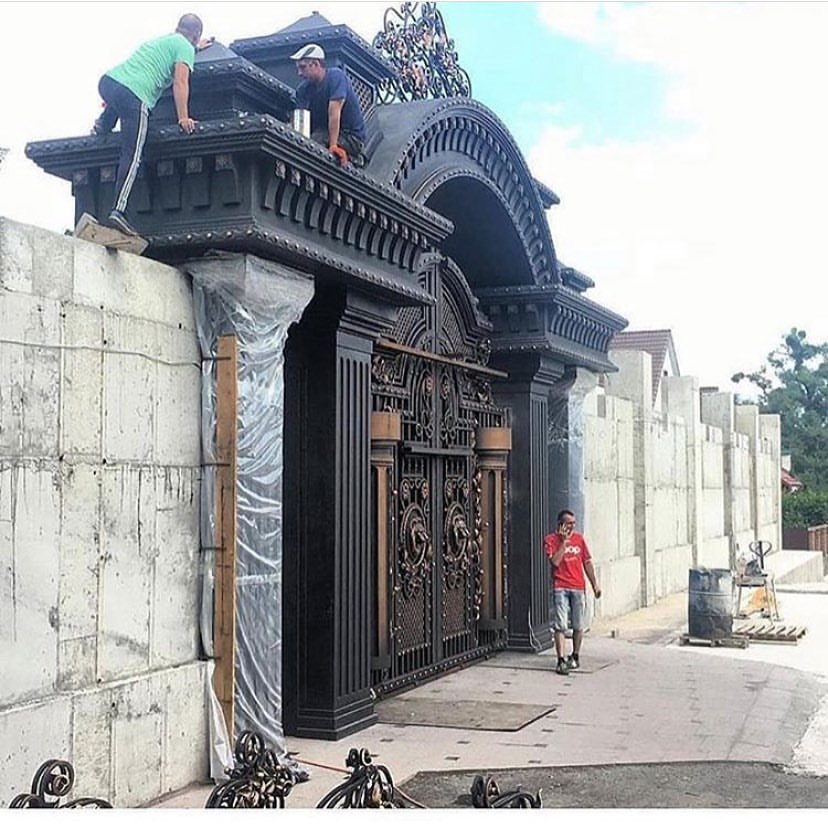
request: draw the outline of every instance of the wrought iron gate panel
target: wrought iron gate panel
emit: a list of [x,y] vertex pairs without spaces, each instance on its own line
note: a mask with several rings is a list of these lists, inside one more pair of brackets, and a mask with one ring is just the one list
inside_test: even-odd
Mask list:
[[[379,654],[371,679],[378,692],[394,690],[412,680],[434,674],[504,645],[503,635],[478,629],[484,582],[481,559],[482,502],[475,448],[477,429],[506,426],[505,412],[495,404],[484,366],[487,354],[484,321],[475,314],[473,297],[459,272],[442,269],[421,279],[439,297],[436,309],[403,309],[390,342],[378,343],[375,350],[372,379],[373,411],[399,416],[400,434],[388,472],[390,499],[387,546],[389,550],[388,593],[378,597],[378,606],[388,606],[388,618],[376,615],[378,625],[389,630],[387,655]],[[438,353],[430,350],[437,343]]]

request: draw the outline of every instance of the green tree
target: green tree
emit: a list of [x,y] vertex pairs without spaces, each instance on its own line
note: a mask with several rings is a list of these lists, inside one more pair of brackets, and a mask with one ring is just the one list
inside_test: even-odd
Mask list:
[[759,404],[763,413],[775,413],[781,416],[782,452],[791,455],[796,475],[808,487],[828,491],[828,343],[816,344],[808,343],[806,331],[793,328],[783,338],[782,344],[768,354],[766,363],[752,373],[737,373],[731,378],[734,383],[745,381],[752,383],[759,391]]

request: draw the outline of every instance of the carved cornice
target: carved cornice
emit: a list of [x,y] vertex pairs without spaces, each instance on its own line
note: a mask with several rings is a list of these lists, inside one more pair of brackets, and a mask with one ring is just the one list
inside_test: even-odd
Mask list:
[[395,71],[393,65],[382,56],[375,48],[346,25],[330,25],[320,16],[320,25],[284,32],[277,32],[270,35],[236,40],[229,45],[232,50],[263,66],[286,59],[300,45],[311,42],[316,43],[323,47],[329,57],[337,57],[337,53],[342,52],[347,59],[347,66],[361,70],[371,78],[392,77]]
[[[290,112],[295,108],[295,95],[293,89],[258,66],[219,45],[215,44],[197,55],[190,83],[190,111],[197,120],[207,116],[212,120],[222,117],[241,116],[251,112],[272,115],[283,121],[288,121]],[[166,122],[172,125],[177,124],[177,115],[171,90],[167,89],[152,112],[152,124]]]
[[[402,147],[390,179],[399,189],[406,190],[405,181],[426,158],[448,152],[464,155],[473,161],[481,180],[489,182],[490,188],[499,192],[503,204],[522,240],[535,284],[560,284],[554,247],[544,213],[544,201],[514,139],[504,125],[488,108],[473,100],[462,98],[453,98],[435,106],[413,132],[407,143]],[[432,187],[436,182],[430,181],[427,186]]]
[[595,286],[595,282],[583,273],[571,267],[566,266],[559,262],[559,270],[563,284],[579,292],[583,292],[586,290]]
[[434,305],[434,298],[413,281],[409,282],[404,276],[381,270],[351,259],[292,235],[252,222],[244,224],[216,224],[215,229],[200,231],[183,231],[175,233],[148,235],[149,246],[146,255],[168,262],[182,261],[193,258],[211,250],[223,250],[255,253],[265,258],[291,263],[310,273],[357,287],[368,288],[372,293],[385,296],[402,305]]
[[[353,211],[362,218],[373,219],[377,226],[424,248],[439,242],[453,231],[452,222],[405,195],[396,188],[380,183],[354,167],[341,168],[324,147],[271,116],[256,115],[252,117],[200,122],[195,133],[185,136],[176,127],[168,126],[150,130],[146,155],[153,158],[178,159],[216,154],[221,155],[263,151],[283,165],[285,174],[315,195],[336,204],[338,200],[353,207]],[[36,142],[26,145],[26,155],[45,170],[68,180],[74,180],[77,171],[117,164],[120,142],[118,136],[89,136]]]
[[627,325],[628,321],[570,288],[562,286],[515,286],[477,291],[481,304],[494,326],[492,348],[494,353],[514,353],[543,352],[551,354],[568,364],[580,365],[597,370],[614,370],[606,355],[613,336]]

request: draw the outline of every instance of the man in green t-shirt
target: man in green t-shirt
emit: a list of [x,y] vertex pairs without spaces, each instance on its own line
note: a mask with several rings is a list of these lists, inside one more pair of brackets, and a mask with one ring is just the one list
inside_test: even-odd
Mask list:
[[93,126],[93,134],[106,134],[111,132],[119,118],[121,123],[121,150],[115,185],[115,197],[107,224],[131,235],[138,235],[125,218],[127,202],[140,165],[146,138],[149,114],[166,88],[172,85],[179,127],[189,135],[196,129],[196,122],[188,115],[189,77],[194,65],[195,50],[209,45],[212,41],[201,41],[203,28],[201,20],[195,14],[185,14],[179,21],[174,33],[159,37],[142,44],[127,60],[105,73],[100,79],[98,90],[105,103],[104,110]]

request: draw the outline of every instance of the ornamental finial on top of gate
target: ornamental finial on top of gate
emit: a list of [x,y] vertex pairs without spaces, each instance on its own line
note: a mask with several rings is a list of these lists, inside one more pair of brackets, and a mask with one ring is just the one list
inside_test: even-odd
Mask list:
[[459,65],[454,40],[448,37],[442,15],[434,2],[403,2],[399,9],[389,8],[385,13],[382,31],[375,36],[372,44],[396,69],[395,77],[381,81],[378,92],[381,103],[402,102],[431,98],[471,97],[471,83],[467,73]]

